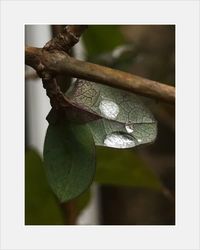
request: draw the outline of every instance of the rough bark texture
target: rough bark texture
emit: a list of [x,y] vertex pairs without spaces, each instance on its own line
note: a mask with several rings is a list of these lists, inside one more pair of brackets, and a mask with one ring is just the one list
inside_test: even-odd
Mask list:
[[66,26],[61,33],[60,33],[48,42],[46,44],[44,47],[44,49],[49,50],[59,50],[67,52],[78,42],[81,35],[87,27],[86,25],[68,25],[70,26]]

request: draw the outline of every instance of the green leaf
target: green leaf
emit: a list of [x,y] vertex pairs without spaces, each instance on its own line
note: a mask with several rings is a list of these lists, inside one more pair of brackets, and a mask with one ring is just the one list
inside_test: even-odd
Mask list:
[[43,163],[41,158],[35,150],[28,149],[30,150],[26,150],[25,157],[25,225],[60,225],[64,224],[64,220],[61,208],[58,201],[51,190],[47,182],[45,174],[44,169]]
[[109,51],[113,49],[115,47],[124,43],[124,39],[122,34],[120,31],[120,26],[118,25],[92,25],[84,32],[83,37],[84,44],[86,48],[89,57],[91,57],[95,55],[100,53]]
[[46,136],[45,140],[44,149],[44,161],[50,186],[51,186],[53,190],[61,202],[67,201],[76,198],[88,188],[92,181],[95,173],[95,148],[93,139],[90,131],[87,125],[79,125],[67,123],[62,123],[54,125],[49,125]]
[[135,94],[93,82],[82,80],[77,80],[66,94],[67,97],[70,103],[83,111],[92,113],[100,118],[88,123],[93,135],[96,145],[118,148],[127,148],[134,147],[139,145],[153,142],[157,135],[157,123],[150,111]]
[[146,188],[150,188],[162,191],[162,185],[159,179],[153,172],[142,160],[137,154],[137,153],[132,150],[125,150],[113,149],[109,148],[98,147],[96,153],[97,151],[97,166],[95,179],[98,183],[102,184],[122,186],[139,187]]

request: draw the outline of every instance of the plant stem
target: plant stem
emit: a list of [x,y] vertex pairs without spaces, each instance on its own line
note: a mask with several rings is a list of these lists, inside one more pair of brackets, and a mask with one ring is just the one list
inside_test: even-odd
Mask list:
[[71,200],[73,201],[69,201],[61,204],[62,210],[63,208],[65,223],[67,225],[74,225],[76,224],[77,214],[76,204],[75,201]]

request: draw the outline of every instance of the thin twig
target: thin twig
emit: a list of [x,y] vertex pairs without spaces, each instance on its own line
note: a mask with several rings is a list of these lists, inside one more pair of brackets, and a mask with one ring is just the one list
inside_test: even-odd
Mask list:
[[27,47],[25,54],[25,60],[26,64],[32,67],[40,74],[41,71],[45,72],[50,72],[55,75],[71,75],[71,76],[108,85],[114,87],[122,89],[145,96],[153,98],[157,100],[162,101],[173,104],[175,103],[175,88],[171,86],[161,83],[140,77],[132,74],[110,68],[87,62],[78,60],[70,56],[66,53],[61,51],[48,51],[43,49],[31,47]]
[[87,27],[87,25],[68,25],[70,26],[66,26],[61,33],[60,33],[48,42],[46,44],[44,47],[44,49],[49,50],[59,50],[67,52],[78,42],[80,37],[84,31]]

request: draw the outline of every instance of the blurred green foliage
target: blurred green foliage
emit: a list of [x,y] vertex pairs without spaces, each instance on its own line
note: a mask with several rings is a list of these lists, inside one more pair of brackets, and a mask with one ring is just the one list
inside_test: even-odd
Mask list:
[[90,58],[101,53],[106,52],[111,50],[115,47],[123,44],[124,42],[124,38],[120,31],[119,26],[120,25],[91,25],[85,32],[82,37],[83,37],[84,44],[86,48],[87,54]]
[[159,179],[154,173],[144,162],[134,150],[130,149],[125,149],[121,150],[112,148],[97,147],[97,165],[95,181],[101,184],[123,186],[149,188],[154,189],[160,191],[162,190],[162,185]]
[[25,225],[60,225],[64,224],[64,220],[62,212],[59,203],[56,198],[52,192],[48,183],[47,182],[45,174],[44,169],[43,163],[40,157],[36,151],[28,149],[25,154]]

